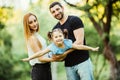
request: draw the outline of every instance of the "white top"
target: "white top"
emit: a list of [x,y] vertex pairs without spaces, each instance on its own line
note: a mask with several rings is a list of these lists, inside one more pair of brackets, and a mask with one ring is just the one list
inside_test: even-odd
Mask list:
[[[46,40],[41,36],[37,33],[34,34],[36,37],[40,42],[42,46],[42,49],[41,50],[45,49],[47,47]],[[33,59],[29,61],[30,65],[32,65],[32,66],[36,64],[37,63],[44,63],[42,62],[41,62],[37,59],[39,58],[34,58],[36,59]],[[29,44],[27,44],[28,54],[29,57],[33,55],[34,53],[32,49]],[[48,54],[43,55],[46,57],[48,57]]]

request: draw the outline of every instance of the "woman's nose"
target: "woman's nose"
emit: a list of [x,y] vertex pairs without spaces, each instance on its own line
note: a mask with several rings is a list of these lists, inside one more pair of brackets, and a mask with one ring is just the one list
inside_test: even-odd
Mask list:
[[34,21],[33,25],[35,26],[36,24]]

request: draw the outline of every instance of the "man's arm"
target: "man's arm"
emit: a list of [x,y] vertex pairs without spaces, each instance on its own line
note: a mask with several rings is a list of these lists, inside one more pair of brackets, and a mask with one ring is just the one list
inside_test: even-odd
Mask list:
[[66,51],[62,54],[60,55],[53,55],[52,58],[57,61],[61,61],[65,59],[68,54],[73,51],[74,51],[74,49],[70,49]]
[[[79,28],[73,31],[76,41],[75,40],[74,44],[82,44],[83,46],[84,42],[84,28]],[[78,34],[79,34],[79,35],[78,36]]]
[[[84,43],[84,28],[79,28],[73,31],[76,41],[75,40],[74,44],[78,44],[83,45]],[[71,49],[67,50],[66,52],[63,52],[65,53],[60,56],[66,56],[71,52],[75,50],[76,49]],[[79,34],[79,35],[78,36],[78,34]]]

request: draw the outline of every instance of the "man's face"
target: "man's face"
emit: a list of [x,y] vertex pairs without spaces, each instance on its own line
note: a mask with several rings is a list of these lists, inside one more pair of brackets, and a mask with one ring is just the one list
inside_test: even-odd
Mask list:
[[54,17],[59,20],[61,20],[62,19],[64,14],[63,11],[64,10],[63,7],[58,6],[60,5],[55,5],[54,7],[50,8],[50,11],[53,16]]

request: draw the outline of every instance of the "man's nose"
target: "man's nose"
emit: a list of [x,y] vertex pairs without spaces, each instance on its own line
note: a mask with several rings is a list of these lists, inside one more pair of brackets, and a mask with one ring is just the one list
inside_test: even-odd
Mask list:
[[59,13],[60,12],[56,11],[55,14],[58,15]]

